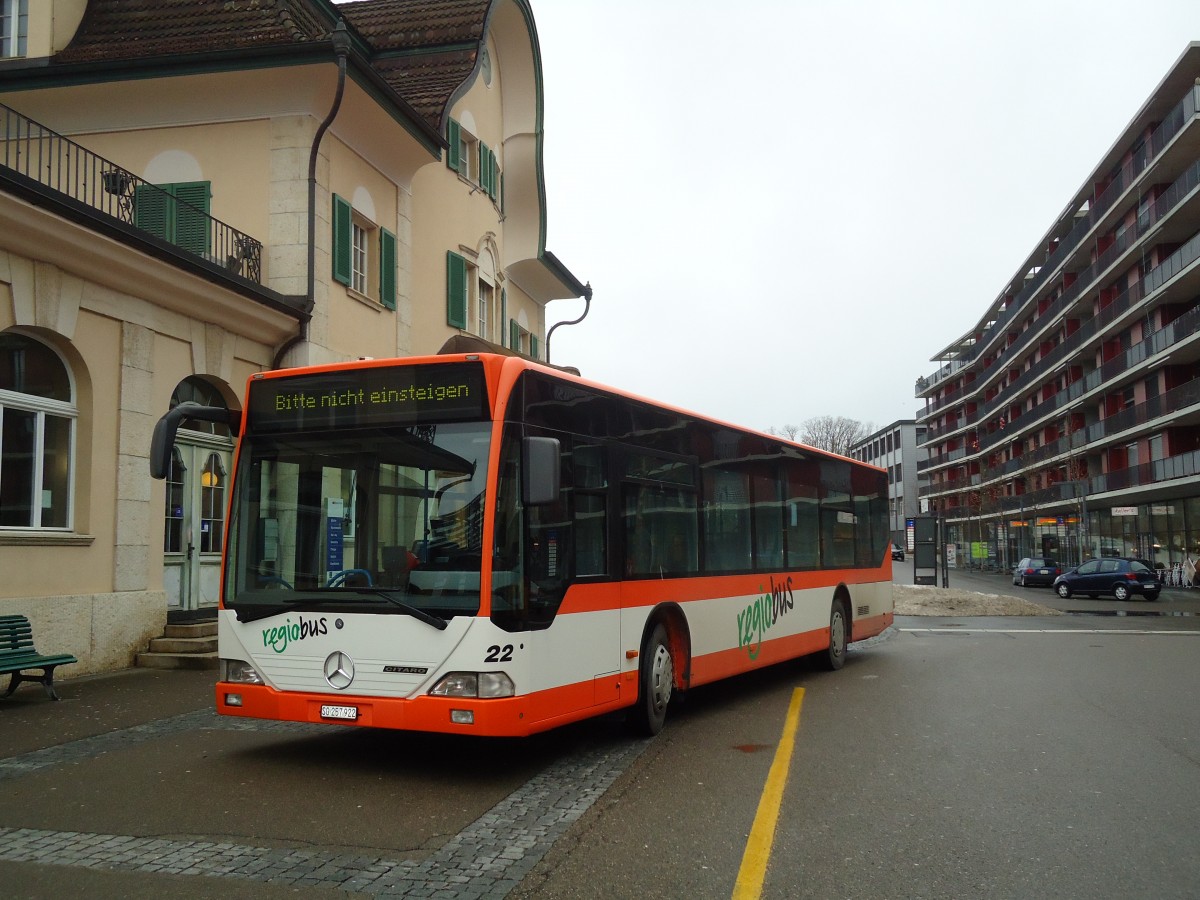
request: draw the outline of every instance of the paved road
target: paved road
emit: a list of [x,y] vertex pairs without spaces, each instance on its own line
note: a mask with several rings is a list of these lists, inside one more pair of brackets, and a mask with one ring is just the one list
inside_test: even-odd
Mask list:
[[[566,897],[729,897],[790,700],[803,687],[804,711],[763,897],[1188,896],[1200,879],[1195,810],[1200,808],[1200,725],[1197,599],[1188,593],[1152,604],[1091,601],[1114,613],[1152,608],[1177,614],[1159,618],[1083,615],[1037,618],[902,618],[889,636],[853,653],[843,673],[790,664],[696,691],[655,741],[630,740],[614,716],[522,741],[475,741],[324,726],[300,726],[218,718],[211,710],[212,674],[145,670],[62,681],[58,704],[28,685],[0,704],[0,893],[5,897],[328,897],[348,894],[549,900]],[[1056,600],[1051,592],[1015,587],[1001,577],[951,572],[951,586]]]
[[222,718],[212,712],[213,673],[134,670],[119,675],[62,681],[60,703],[47,702],[39,688],[23,687],[0,707],[0,896],[156,897],[267,896],[268,885],[283,885],[317,897],[357,890],[388,896],[503,897],[648,744],[628,737],[612,719],[523,741],[473,740],[317,725],[307,726]]
[[663,733],[515,891],[513,900],[559,900],[563,898],[728,897],[790,700],[797,687],[805,690],[796,746],[762,895],[766,898],[1096,898],[1193,897],[1200,878],[1195,809],[1200,808],[1200,705],[1191,700],[1200,690],[1196,659],[1200,638],[1181,634],[1147,635],[1122,624],[1099,633],[1082,622],[1069,631],[1010,632],[1009,627],[1054,626],[1059,619],[956,619],[958,627],[926,632],[940,622],[906,617],[892,638],[851,654],[843,672],[827,673],[786,665],[697,691]]

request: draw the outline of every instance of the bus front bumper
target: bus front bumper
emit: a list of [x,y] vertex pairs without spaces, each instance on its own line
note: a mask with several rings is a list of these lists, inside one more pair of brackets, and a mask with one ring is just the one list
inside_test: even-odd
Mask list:
[[216,711],[223,715],[303,723],[361,726],[415,731],[496,736],[525,736],[536,730],[528,715],[527,698],[470,699],[423,696],[410,699],[335,695],[300,692],[282,692],[265,685],[218,682],[215,689]]

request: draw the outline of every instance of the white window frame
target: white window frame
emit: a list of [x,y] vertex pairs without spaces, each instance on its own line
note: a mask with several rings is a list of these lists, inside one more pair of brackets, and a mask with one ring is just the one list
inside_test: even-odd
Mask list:
[[[4,415],[9,409],[35,413],[35,445],[33,453],[33,472],[31,481],[34,494],[30,499],[32,514],[29,524],[0,526],[0,533],[31,530],[60,532],[71,531],[74,527],[74,497],[76,458],[76,445],[78,412],[73,403],[54,400],[0,389],[0,439],[2,439]],[[42,527],[41,521],[43,506],[40,500],[44,482],[46,444],[46,416],[68,420],[68,469],[66,477],[67,492],[66,505],[66,525]],[[74,397],[74,384],[72,379],[71,390]],[[4,450],[0,444],[0,454]]]
[[2,0],[3,5],[0,9],[0,35],[0,58],[19,58],[27,55],[28,9],[28,0]]
[[466,170],[463,176],[469,181],[476,185],[480,183],[479,152],[479,139],[468,132],[465,128],[460,128],[460,134],[459,147],[460,159],[464,161]]
[[478,276],[478,268],[476,268],[475,308],[477,332],[478,336],[486,340],[494,342],[495,302],[495,287]]
[[372,255],[371,248],[377,244],[379,240],[371,241],[375,228],[356,212],[352,212],[351,223],[351,245],[350,249],[351,261],[351,289],[365,296],[370,296],[371,280],[369,276],[372,266]]

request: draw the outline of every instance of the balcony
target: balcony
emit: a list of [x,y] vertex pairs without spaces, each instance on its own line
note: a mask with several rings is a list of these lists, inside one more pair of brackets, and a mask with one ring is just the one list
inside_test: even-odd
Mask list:
[[171,241],[179,250],[235,276],[262,285],[262,243],[192,205],[0,103],[0,173],[13,183],[45,195],[46,189],[60,195],[67,207],[82,207],[144,232],[148,236],[164,239],[164,234],[142,224],[139,209],[173,209],[180,224],[179,236]]
[[[1200,187],[1200,160],[1197,160],[1138,217],[1137,221],[1091,264],[1078,273],[1075,281],[1038,316],[1041,323],[1054,323],[1091,287],[1094,280],[1134,246],[1140,237],[1148,233]],[[1178,252],[1148,276],[1145,286],[1130,288],[1114,303],[1103,308],[1099,322],[1090,319],[1084,326],[1093,329],[1085,335],[1077,332],[1068,337],[1079,347],[1084,337],[1096,333],[1098,325],[1106,325],[1115,319],[1117,314],[1130,308],[1188,264],[1187,255]],[[1003,350],[991,368],[999,372],[1014,361],[1042,333],[1036,328],[1029,328]],[[925,409],[918,412],[919,419],[962,401],[969,394],[984,389],[988,379],[979,379],[964,388],[949,392],[944,398],[929,401]],[[1031,371],[1024,372],[1017,382],[1009,385],[1009,392],[1031,383],[1035,371],[1042,371],[1045,360],[1041,360]],[[1006,401],[997,398],[985,405],[976,419],[985,419]],[[1054,348],[1055,359],[1061,355],[1059,348]]]
[[[956,371],[978,358],[1026,307],[1060,265],[1077,249],[1084,238],[1136,180],[1161,154],[1175,137],[1200,112],[1200,85],[1195,85],[1179,102],[1152,133],[1141,153],[1119,170],[1110,184],[1091,202],[1087,213],[1080,216],[1074,225],[1042,263],[1034,264],[1021,289],[982,331],[973,345],[954,361],[954,366],[945,365],[929,376],[917,380],[916,396],[922,396]],[[1195,186],[1194,175],[1185,174],[1177,183],[1179,187],[1172,199],[1165,201],[1157,211],[1156,218],[1160,218],[1177,202],[1182,192]],[[1140,233],[1145,233],[1151,223],[1140,218],[1137,223]],[[1085,277],[1081,275],[1072,287],[1078,286],[1075,296],[1084,288]],[[953,402],[954,397],[948,397],[942,402]],[[1190,176],[1192,184],[1185,188]]]
[[[1146,276],[1144,281],[1135,283],[1102,309],[1098,315],[1089,320],[1029,371],[1023,373],[998,397],[990,401],[972,415],[959,418],[949,429],[939,429],[931,425],[927,428],[927,442],[935,441],[988,420],[1019,396],[1019,391],[1036,383],[1039,377],[1053,370],[1056,364],[1065,362],[1087,341],[1176,276],[1200,260],[1200,232],[1185,243]],[[1095,369],[1050,400],[1039,404],[1008,421],[1006,428],[979,435],[979,450],[984,451],[1005,440],[1009,440],[1056,409],[1074,403],[1087,393],[1108,382],[1154,355],[1192,337],[1200,328],[1200,312],[1192,310],[1175,320],[1120,356]]]

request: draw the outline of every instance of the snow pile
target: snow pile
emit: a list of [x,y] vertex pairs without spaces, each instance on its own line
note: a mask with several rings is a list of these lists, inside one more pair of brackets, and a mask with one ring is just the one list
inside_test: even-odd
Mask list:
[[918,616],[1053,616],[1064,615],[1061,611],[1024,600],[1016,597],[981,593],[922,585],[909,585],[893,584],[893,597],[895,615]]

